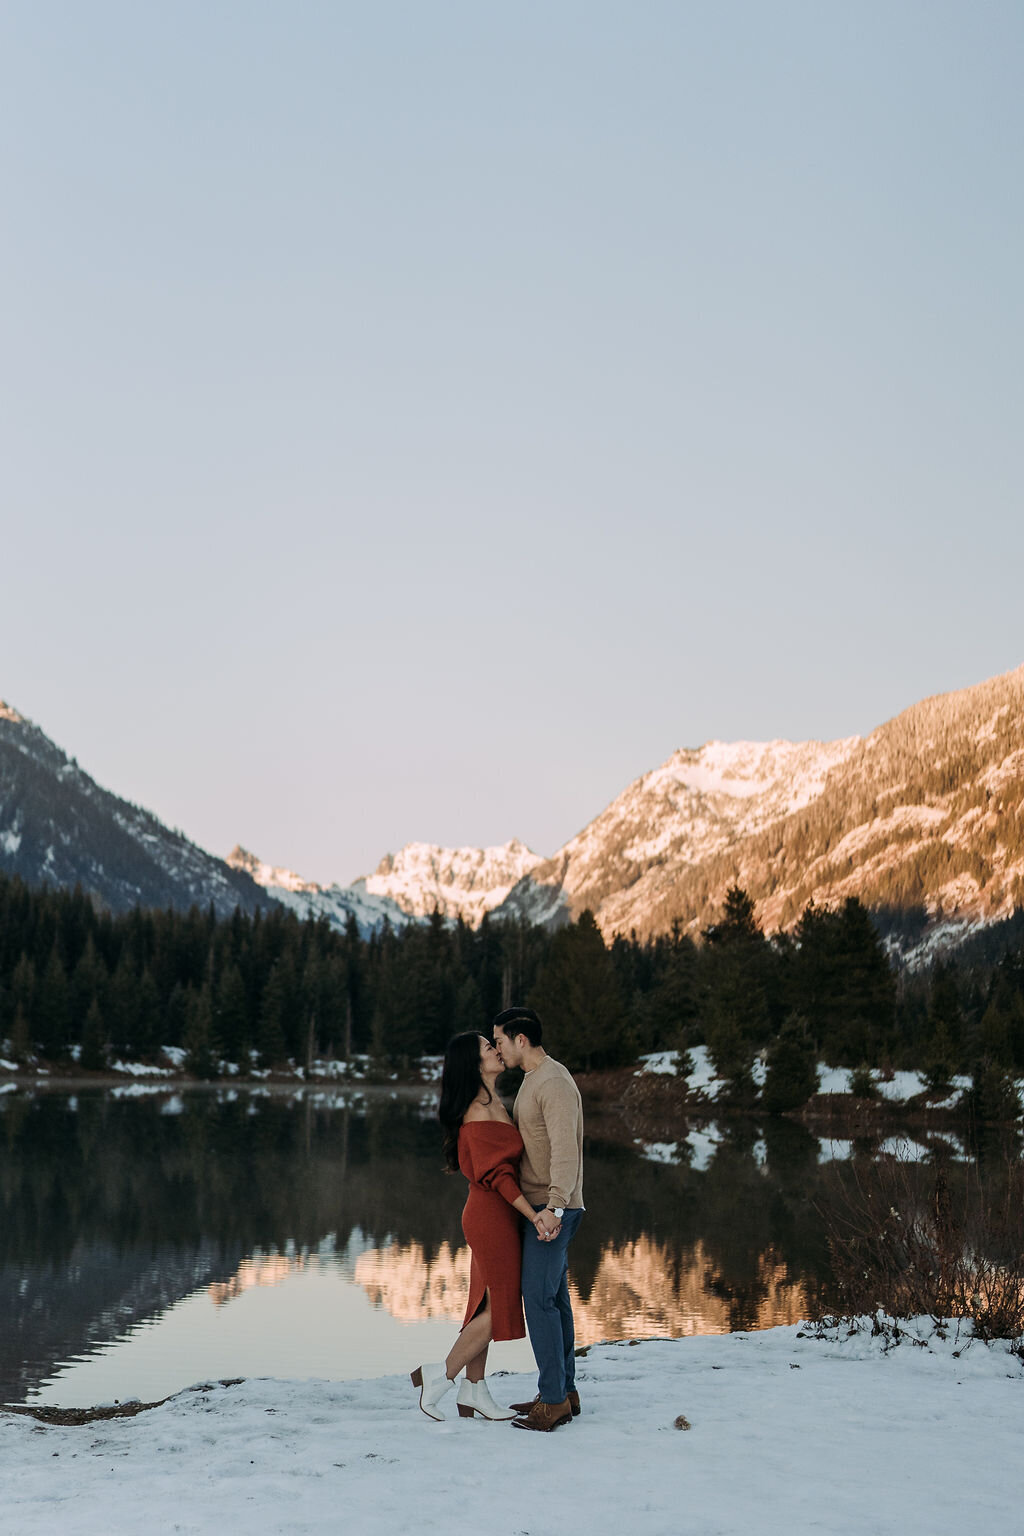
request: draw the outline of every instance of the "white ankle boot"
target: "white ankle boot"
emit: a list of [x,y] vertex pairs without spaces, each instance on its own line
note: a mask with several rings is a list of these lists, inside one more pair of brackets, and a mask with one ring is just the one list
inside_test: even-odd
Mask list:
[[426,1364],[411,1372],[411,1379],[414,1386],[420,1387],[420,1408],[433,1419],[444,1422],[445,1415],[436,1407],[440,1400],[455,1383],[447,1376],[445,1362],[433,1364]]
[[484,1380],[474,1383],[464,1379],[460,1385],[457,1398],[458,1412],[461,1417],[473,1417],[476,1413],[489,1420],[510,1420],[516,1417],[515,1410],[502,1408],[494,1401]]

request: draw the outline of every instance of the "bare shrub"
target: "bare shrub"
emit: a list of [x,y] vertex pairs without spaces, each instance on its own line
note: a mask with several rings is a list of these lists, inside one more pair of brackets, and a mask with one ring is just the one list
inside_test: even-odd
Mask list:
[[969,1318],[977,1339],[1020,1339],[1024,1332],[1024,1169],[1017,1160],[983,1172],[978,1165],[919,1165],[897,1157],[874,1163],[855,1162],[835,1172],[832,1191],[819,1208],[825,1222],[835,1281],[844,1315],[851,1317],[882,1313],[897,1321],[927,1315],[937,1323],[950,1318]]

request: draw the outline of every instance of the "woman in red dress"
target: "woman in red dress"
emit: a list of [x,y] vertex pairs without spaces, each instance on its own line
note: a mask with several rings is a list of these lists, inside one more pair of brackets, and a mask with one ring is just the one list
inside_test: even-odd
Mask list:
[[467,1373],[457,1397],[459,1416],[512,1420],[516,1412],[500,1408],[492,1398],[484,1378],[489,1342],[525,1337],[520,1285],[521,1243],[518,1213],[536,1224],[537,1216],[516,1182],[524,1143],[494,1088],[504,1064],[488,1038],[471,1031],[454,1036],[446,1049],[439,1109],[448,1172],[462,1171],[470,1185],[461,1223],[472,1254],[469,1301],[460,1335],[444,1363],[420,1365],[412,1374],[412,1383],[420,1388],[420,1408],[432,1418],[444,1421],[438,1403],[463,1367]]

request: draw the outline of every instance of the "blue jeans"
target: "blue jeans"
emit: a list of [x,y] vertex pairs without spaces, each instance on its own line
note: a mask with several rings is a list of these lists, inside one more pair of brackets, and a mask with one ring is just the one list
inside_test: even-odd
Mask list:
[[575,1384],[575,1334],[568,1287],[567,1251],[584,1213],[582,1209],[567,1209],[562,1219],[559,1236],[551,1241],[540,1240],[533,1224],[523,1221],[522,1291],[527,1328],[539,1371],[538,1386],[541,1401],[551,1404],[562,1403]]

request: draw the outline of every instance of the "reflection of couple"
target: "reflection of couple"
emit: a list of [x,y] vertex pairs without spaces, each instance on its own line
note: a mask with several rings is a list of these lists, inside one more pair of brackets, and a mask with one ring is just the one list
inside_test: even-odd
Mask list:
[[[473,1031],[454,1036],[446,1049],[439,1110],[449,1171],[461,1170],[471,1185],[461,1221],[472,1255],[469,1301],[462,1330],[446,1361],[419,1367],[412,1374],[424,1413],[443,1421],[438,1403],[464,1367],[466,1375],[456,1398],[460,1415],[513,1420],[518,1428],[550,1431],[581,1411],[574,1376],[574,1328],[568,1289],[567,1249],[582,1217],[582,1103],[571,1074],[543,1050],[540,1018],[530,1009],[512,1007],[494,1020],[494,1043]],[[539,1373],[537,1398],[503,1409],[494,1402],[484,1379],[489,1342],[524,1337],[523,1306]],[[525,1073],[510,1119],[494,1088],[498,1075],[515,1066]]]

